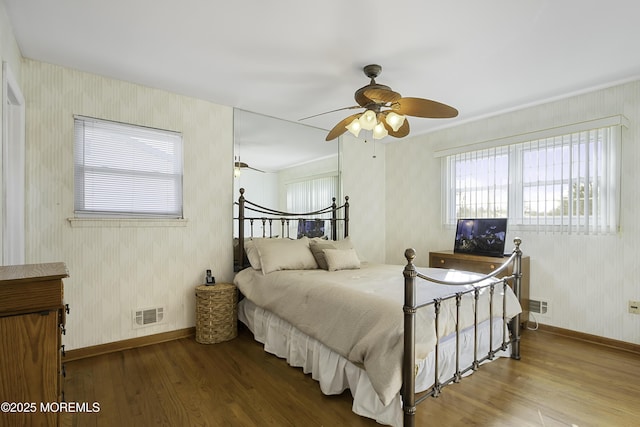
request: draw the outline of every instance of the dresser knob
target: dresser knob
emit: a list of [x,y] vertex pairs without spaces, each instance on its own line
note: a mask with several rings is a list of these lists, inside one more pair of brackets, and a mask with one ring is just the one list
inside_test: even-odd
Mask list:
[[491,270],[495,269],[495,265],[493,264],[491,264],[490,267]]
[[440,263],[443,264],[445,263],[445,260],[444,259],[440,259]]

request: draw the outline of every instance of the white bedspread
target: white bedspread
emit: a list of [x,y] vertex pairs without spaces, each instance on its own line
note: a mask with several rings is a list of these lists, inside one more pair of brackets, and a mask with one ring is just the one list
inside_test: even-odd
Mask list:
[[[352,362],[365,368],[374,389],[385,406],[396,396],[402,385],[403,322],[404,280],[402,273],[404,266],[363,263],[361,269],[329,272],[324,270],[299,270],[277,271],[264,275],[259,271],[249,268],[238,273],[234,281],[244,296],[257,305],[271,311]],[[433,307],[417,311],[416,358],[420,362],[434,347],[436,340]],[[417,303],[431,301],[472,287],[435,285],[418,279]],[[455,300],[442,304],[439,336],[445,336],[455,331]],[[423,273],[440,279],[461,281],[475,276],[471,274],[441,269],[419,269]],[[473,298],[471,294],[462,304],[462,329],[473,324]],[[506,311],[508,318],[515,316],[521,309],[516,297],[508,287]],[[480,297],[479,322],[488,318],[488,290],[484,290]],[[502,286],[496,286],[494,296],[494,316],[502,317]]]

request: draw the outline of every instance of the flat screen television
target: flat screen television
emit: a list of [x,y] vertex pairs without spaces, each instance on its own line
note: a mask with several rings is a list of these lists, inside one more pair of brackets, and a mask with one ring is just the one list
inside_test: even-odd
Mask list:
[[507,218],[477,218],[475,219],[458,219],[457,223],[454,247],[454,252],[500,257],[504,256],[505,241],[507,228]]
[[301,219],[298,223],[298,229],[297,238],[299,239],[305,236],[311,238],[320,237],[324,237],[325,233],[325,220],[319,219],[313,219],[309,220]]

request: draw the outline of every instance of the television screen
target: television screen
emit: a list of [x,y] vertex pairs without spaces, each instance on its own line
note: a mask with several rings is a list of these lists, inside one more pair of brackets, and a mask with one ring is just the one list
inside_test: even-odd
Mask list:
[[298,223],[298,231],[297,238],[299,239],[305,236],[311,238],[320,237],[324,237],[325,233],[325,220],[318,219],[312,220],[307,220],[301,219]]
[[454,247],[454,252],[503,257],[504,253],[507,224],[507,218],[484,218],[480,219],[458,219]]

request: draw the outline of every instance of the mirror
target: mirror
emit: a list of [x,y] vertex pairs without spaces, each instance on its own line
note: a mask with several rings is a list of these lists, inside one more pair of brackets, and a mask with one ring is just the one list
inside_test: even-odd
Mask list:
[[[289,184],[321,177],[336,176],[339,190],[339,140],[325,141],[327,131],[302,124],[279,119],[235,108],[234,115],[234,201],[239,197],[239,188],[246,188],[245,197],[253,202],[268,207],[287,211],[286,191]],[[340,194],[335,194],[336,198],[340,201]],[[332,202],[328,199],[325,206]]]

